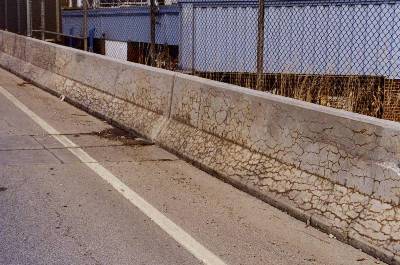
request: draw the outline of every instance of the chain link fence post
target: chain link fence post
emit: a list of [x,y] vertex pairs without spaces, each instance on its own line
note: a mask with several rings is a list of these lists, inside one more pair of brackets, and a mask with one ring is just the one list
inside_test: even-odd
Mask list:
[[196,27],[195,20],[195,10],[196,9],[192,8],[192,12],[191,29],[191,72],[194,76],[195,72],[195,25]]
[[17,33],[20,34],[21,34],[22,31],[21,28],[21,0],[16,0],[17,16]]
[[56,8],[55,6],[56,12],[56,31],[57,33],[56,38],[57,42],[60,42],[61,40],[60,34],[61,32],[61,18],[60,14],[61,10],[60,4],[60,0],[55,0],[55,2]]
[[5,14],[4,18],[5,22],[4,20],[5,24],[4,24],[5,26],[5,30],[8,31],[8,0],[5,0],[4,3],[4,8],[5,12],[4,10]]
[[45,0],[41,0],[41,7],[40,11],[41,15],[41,39],[44,40],[45,40]]
[[151,66],[155,66],[155,48],[156,30],[156,11],[155,0],[150,0],[150,64]]
[[84,51],[87,51],[88,49],[88,5],[87,0],[83,0],[83,47]]
[[263,90],[264,84],[264,77],[263,79],[264,71],[264,43],[265,37],[264,39],[265,25],[265,0],[258,0],[258,15],[257,48],[257,80],[256,89],[259,90]]
[[26,0],[26,13],[27,31],[27,35],[28,37],[32,37],[32,0]]

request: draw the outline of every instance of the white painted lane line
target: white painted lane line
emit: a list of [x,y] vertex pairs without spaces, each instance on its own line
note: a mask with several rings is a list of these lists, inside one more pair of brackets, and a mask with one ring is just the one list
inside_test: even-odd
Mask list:
[[58,141],[79,159],[83,163],[84,163],[98,175],[108,183],[128,200],[145,214],[154,222],[175,240],[186,249],[194,256],[205,264],[210,265],[225,265],[226,263],[198,242],[195,239],[149,203],[138,194],[132,190],[108,170],[77,145],[65,136],[61,134],[54,128],[32,111],[4,88],[0,86],[0,93],[3,95],[17,107],[27,115],[44,130]]

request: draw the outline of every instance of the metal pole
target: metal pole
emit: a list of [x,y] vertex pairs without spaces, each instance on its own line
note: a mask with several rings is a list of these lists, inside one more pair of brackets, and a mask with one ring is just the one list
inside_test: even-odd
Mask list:
[[41,39],[44,40],[45,40],[45,0],[41,0]]
[[83,0],[83,39],[84,37],[83,41],[84,49],[86,52],[88,49],[88,39],[87,41],[88,35],[88,18],[87,13],[88,11],[87,0]]
[[[59,33],[61,33],[60,18],[60,11],[61,13],[60,4],[60,0],[55,0],[55,2],[56,8],[55,6],[56,12],[56,32]],[[56,37],[57,41],[59,42],[61,39],[59,34]]]
[[192,46],[190,47],[192,48],[191,53],[191,71],[194,76],[195,72],[195,33],[194,35],[195,29],[195,9],[192,5],[192,11],[191,30],[192,28],[191,37],[192,35],[191,42]]
[[264,66],[264,43],[265,37],[264,39],[265,23],[265,0],[258,0],[258,25],[257,46],[257,80],[256,89],[259,90],[263,90],[264,84],[263,72]]
[[21,30],[22,32],[21,27],[21,0],[17,0],[16,4],[17,6],[17,25],[18,29],[17,30],[18,34],[21,34]]
[[150,64],[151,66],[155,66],[155,47],[156,29],[156,11],[155,0],[150,0]]
[[7,32],[8,28],[8,0],[6,0],[4,1],[5,5],[4,3],[5,7],[5,17],[4,15],[5,23],[5,29]]
[[32,37],[32,4],[31,0],[26,0],[26,4],[27,20],[27,33],[28,37]]

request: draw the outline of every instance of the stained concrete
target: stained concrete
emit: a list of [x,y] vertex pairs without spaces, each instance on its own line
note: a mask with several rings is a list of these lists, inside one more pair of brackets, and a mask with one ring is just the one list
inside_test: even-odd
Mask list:
[[[0,69],[0,84],[29,108],[61,133],[80,146],[126,184],[211,251],[230,264],[290,265],[294,264],[345,265],[353,264],[368,265],[383,263],[354,248],[342,243],[251,196],[238,190],[189,164],[155,145],[143,145],[142,141],[134,142],[125,140],[141,137],[127,135],[123,137],[117,133],[115,137],[100,132],[108,131],[114,127],[31,85],[18,86],[22,80]],[[61,146],[0,94],[0,106],[8,106],[0,111],[0,116],[6,122],[0,126],[1,144],[11,150],[26,153],[11,163],[8,156],[0,155],[0,265],[18,264],[121,264],[202,264],[169,237],[149,219],[85,166],[73,157],[70,152]],[[30,156],[26,149],[42,151]],[[48,159],[48,154],[53,154],[56,159]],[[14,123],[19,119],[24,119],[24,123]],[[30,140],[37,140],[37,145]]]
[[400,170],[398,165],[400,150],[400,124],[258,92],[212,81],[135,64],[120,62],[112,59],[46,43],[8,33],[0,32],[0,63],[4,67],[56,94],[66,96],[66,99],[95,114],[136,132],[219,177],[253,194],[303,220],[393,264],[398,264],[400,256],[399,220]]

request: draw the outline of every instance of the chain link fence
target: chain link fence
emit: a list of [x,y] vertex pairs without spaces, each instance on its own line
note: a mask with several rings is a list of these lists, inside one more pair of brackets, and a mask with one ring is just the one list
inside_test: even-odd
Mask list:
[[396,121],[400,120],[400,0],[259,0],[181,0],[177,3],[165,1],[111,1],[93,0],[89,1],[25,0],[0,0],[0,20],[0,28],[50,41],[116,58],[182,72],[314,103]]

